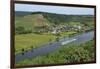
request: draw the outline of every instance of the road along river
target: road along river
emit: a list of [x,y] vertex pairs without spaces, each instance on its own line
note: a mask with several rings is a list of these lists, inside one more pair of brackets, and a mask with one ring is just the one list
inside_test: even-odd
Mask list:
[[39,56],[48,54],[53,52],[58,49],[63,45],[66,45],[67,47],[67,44],[72,43],[78,44],[83,43],[87,41],[89,41],[94,38],[94,33],[92,30],[91,32],[87,32],[73,37],[69,38],[67,37],[62,39],[58,42],[54,42],[51,44],[49,44],[49,43],[41,47],[34,49],[32,50],[34,51],[29,51],[24,53],[24,55],[20,54],[17,54],[15,57],[15,61],[16,63],[23,60],[27,58],[30,59],[28,58],[33,58]]

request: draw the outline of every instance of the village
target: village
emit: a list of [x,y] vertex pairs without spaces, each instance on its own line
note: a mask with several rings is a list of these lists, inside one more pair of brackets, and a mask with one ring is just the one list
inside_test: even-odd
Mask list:
[[53,28],[51,33],[54,34],[56,34],[62,32],[74,31],[78,31],[81,30],[81,26],[70,26],[60,25],[62,26],[58,26]]
[[75,31],[77,32],[82,31],[83,27],[82,29],[82,26],[79,25],[78,27],[77,25],[71,26],[59,25],[54,25],[56,26],[48,27],[44,26],[38,27],[38,30],[35,30],[39,33],[40,31],[40,33],[44,33],[49,32],[52,34],[54,34],[54,35],[62,32]]

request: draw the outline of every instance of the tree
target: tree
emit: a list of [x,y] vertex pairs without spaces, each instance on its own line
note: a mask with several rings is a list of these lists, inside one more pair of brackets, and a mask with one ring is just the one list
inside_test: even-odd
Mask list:
[[16,32],[17,34],[21,34],[25,32],[25,28],[23,26],[20,26],[16,27]]

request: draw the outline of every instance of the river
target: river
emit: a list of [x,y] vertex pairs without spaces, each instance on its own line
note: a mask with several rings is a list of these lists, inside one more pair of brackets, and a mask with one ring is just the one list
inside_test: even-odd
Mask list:
[[84,33],[83,33],[73,37],[68,38],[68,37],[62,39],[58,42],[54,42],[51,44],[47,44],[41,47],[34,49],[32,50],[34,51],[29,51],[25,53],[23,54],[25,55],[19,54],[18,53],[15,57],[15,61],[16,63],[23,60],[27,58],[30,59],[28,58],[33,58],[39,56],[48,54],[53,52],[59,49],[62,45],[66,45],[67,47],[67,44],[72,43],[78,44],[83,43],[89,41],[94,38],[94,32],[92,31]]

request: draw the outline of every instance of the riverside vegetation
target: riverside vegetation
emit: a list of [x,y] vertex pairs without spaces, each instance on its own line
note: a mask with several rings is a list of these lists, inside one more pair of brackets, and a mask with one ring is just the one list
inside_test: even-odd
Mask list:
[[39,64],[37,65],[41,64],[39,65],[48,64],[54,64],[69,63],[74,63],[87,62],[94,61],[95,56],[94,49],[94,41],[93,40],[89,41],[83,44],[77,45],[79,44],[74,45],[76,44],[69,44],[68,46],[64,45],[66,46],[61,46],[63,47],[53,53],[49,54],[45,56],[39,56],[35,58],[30,59],[26,59],[22,61],[21,60],[18,64],[17,62],[17,66],[30,65],[35,65]]

